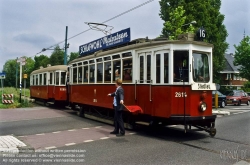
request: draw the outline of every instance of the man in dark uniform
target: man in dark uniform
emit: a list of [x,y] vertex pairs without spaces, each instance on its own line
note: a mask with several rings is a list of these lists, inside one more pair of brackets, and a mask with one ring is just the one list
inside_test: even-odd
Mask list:
[[[110,134],[116,134],[116,136],[124,136],[125,134],[124,124],[122,116],[123,107],[124,99],[124,91],[122,87],[121,88],[122,82],[122,80],[121,79],[117,79],[116,82],[116,91],[113,93],[109,93],[108,96],[114,97],[113,103],[115,114],[114,120],[115,126],[115,127],[114,131],[110,132]],[[119,131],[120,129],[120,133]]]

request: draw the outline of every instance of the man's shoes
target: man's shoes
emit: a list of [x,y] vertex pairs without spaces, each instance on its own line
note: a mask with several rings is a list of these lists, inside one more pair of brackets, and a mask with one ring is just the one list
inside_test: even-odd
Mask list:
[[122,134],[120,133],[115,135],[118,137],[126,136],[124,135],[126,134]]
[[113,131],[111,132],[109,133],[111,134],[119,134],[119,132]]

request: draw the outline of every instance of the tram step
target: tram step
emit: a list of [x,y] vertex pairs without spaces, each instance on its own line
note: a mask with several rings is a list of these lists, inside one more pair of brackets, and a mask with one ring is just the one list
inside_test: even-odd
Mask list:
[[151,124],[148,122],[139,121],[135,122],[136,124],[149,126]]
[[47,102],[47,104],[54,104],[54,102]]

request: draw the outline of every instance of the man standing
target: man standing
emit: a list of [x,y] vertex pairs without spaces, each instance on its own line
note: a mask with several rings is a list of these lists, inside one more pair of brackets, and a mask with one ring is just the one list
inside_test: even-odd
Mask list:
[[[124,91],[122,87],[121,88],[122,82],[122,80],[121,79],[117,79],[116,82],[116,91],[113,93],[109,93],[108,96],[114,97],[113,104],[114,109],[115,113],[114,121],[115,125],[115,127],[114,131],[110,132],[110,134],[116,134],[116,136],[121,137],[119,136],[124,136],[125,134],[124,124],[122,116],[123,105],[124,101]],[[119,131],[120,129],[120,133]]]

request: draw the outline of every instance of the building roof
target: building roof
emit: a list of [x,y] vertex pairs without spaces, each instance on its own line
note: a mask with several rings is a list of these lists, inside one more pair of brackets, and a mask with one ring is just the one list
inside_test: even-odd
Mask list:
[[220,72],[223,73],[230,73],[234,72],[235,73],[239,73],[239,70],[240,66],[235,66],[233,62],[234,62],[234,57],[232,53],[230,54],[225,54],[226,64],[226,65],[223,71]]

